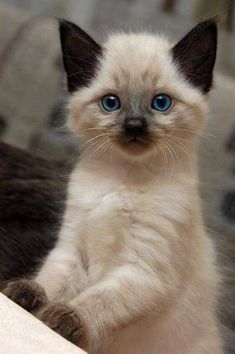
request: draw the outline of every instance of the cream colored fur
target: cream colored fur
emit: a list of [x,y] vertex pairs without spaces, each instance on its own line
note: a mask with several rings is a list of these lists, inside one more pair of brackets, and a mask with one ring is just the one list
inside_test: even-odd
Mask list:
[[[86,325],[89,341],[89,353],[97,354],[222,354],[222,347],[215,313],[218,277],[216,273],[214,248],[204,230],[198,194],[197,167],[197,138],[202,132],[207,113],[206,97],[184,80],[173,63],[170,53],[170,44],[163,38],[146,34],[121,34],[110,37],[105,46],[105,55],[101,60],[97,76],[88,87],[80,90],[72,96],[70,104],[69,126],[73,132],[83,138],[84,144],[80,161],[71,175],[69,186],[66,212],[57,247],[51,252],[35,280],[46,289],[50,300],[58,302],[64,301],[73,306]],[[119,140],[119,125],[116,112],[108,113],[102,110],[99,103],[102,96],[109,93],[118,94],[124,106],[130,101],[133,107],[139,104],[150,105],[152,97],[158,93],[165,93],[174,98],[173,108],[167,113],[156,112],[151,126],[152,142],[145,148],[124,146]]]

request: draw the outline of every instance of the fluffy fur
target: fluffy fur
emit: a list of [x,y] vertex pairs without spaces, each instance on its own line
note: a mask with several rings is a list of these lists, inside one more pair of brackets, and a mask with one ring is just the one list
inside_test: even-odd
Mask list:
[[[82,138],[84,142],[80,161],[72,173],[69,185],[66,212],[56,247],[47,258],[35,280],[40,285],[45,289],[49,300],[48,306],[39,315],[48,325],[63,334],[60,325],[68,312],[72,323],[79,323],[73,330],[73,341],[82,346],[92,354],[183,354],[222,354],[222,346],[215,312],[218,282],[213,245],[204,230],[198,194],[197,165],[197,139],[202,133],[207,113],[206,89],[200,87],[186,77],[172,54],[172,46],[164,38],[147,34],[118,34],[110,36],[97,58],[96,69],[87,83],[73,92],[70,103],[69,125],[71,130]],[[149,134],[138,142],[127,140],[122,131],[124,117],[131,114],[141,114],[147,117]],[[152,97],[158,93],[166,93],[173,98],[173,107],[163,114],[150,109]],[[100,105],[100,98],[110,93],[119,95],[123,109],[110,113],[105,112]],[[63,317],[58,316],[60,310],[53,307],[50,302],[66,302],[73,314],[63,307]]]

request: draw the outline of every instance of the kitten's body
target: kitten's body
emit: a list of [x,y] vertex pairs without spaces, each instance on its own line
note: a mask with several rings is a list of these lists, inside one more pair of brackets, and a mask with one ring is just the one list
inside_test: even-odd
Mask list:
[[[217,276],[214,263],[214,248],[204,231],[198,195],[196,137],[201,134],[206,115],[206,101],[205,94],[210,88],[215,55],[211,59],[211,53],[201,60],[204,51],[215,50],[215,22],[208,22],[187,39],[175,47],[173,55],[171,46],[161,38],[147,35],[118,35],[110,38],[104,48],[104,52],[82,33],[82,42],[77,28],[70,24],[61,34],[70,91],[76,91],[71,98],[69,123],[72,130],[83,137],[87,143],[79,163],[72,173],[68,192],[67,209],[57,245],[34,280],[45,289],[50,302],[66,302],[74,309],[68,327],[75,321],[76,325],[71,332],[74,342],[85,347],[92,354],[222,354],[222,349],[215,313],[217,286]],[[95,60],[91,56],[92,47],[96,52],[95,79],[84,83],[75,67],[80,54],[71,50],[74,40],[83,54],[89,46],[89,57],[85,59],[86,73]],[[126,141],[122,130],[126,119],[139,123],[140,115],[146,119],[150,136]],[[63,326],[67,313],[62,313],[50,304],[40,317],[54,329],[70,338]],[[156,112],[149,106],[155,93],[165,93],[174,98],[174,104],[168,112]],[[111,113],[104,112],[99,103],[101,97],[109,93],[118,94],[123,107]],[[200,59],[198,65],[188,65],[189,56]],[[173,57],[183,61],[181,67],[185,72],[183,76],[180,72],[180,66],[173,61]],[[189,53],[194,40],[197,51]]]
[[[63,271],[71,266],[70,276],[58,284],[66,288],[65,293],[53,287],[47,292],[52,301],[71,301],[77,294],[105,280],[112,286],[115,274],[122,279],[128,272],[140,288],[146,282],[146,288],[141,289],[141,300],[138,304],[130,324],[117,329],[104,340],[99,351],[91,350],[91,353],[114,354],[124,353],[131,354],[180,354],[221,353],[219,335],[217,331],[214,315],[216,277],[213,262],[213,247],[205,235],[202,226],[197,194],[197,182],[194,177],[194,171],[189,167],[188,171],[180,169],[174,173],[174,181],[163,173],[156,178],[156,168],[155,164],[148,168],[143,166],[141,171],[135,170],[135,166],[121,166],[107,161],[98,163],[86,161],[80,163],[71,177],[67,210],[64,227],[57,250],[53,251],[67,260],[63,264]],[[99,309],[99,293],[93,293],[88,306],[94,308],[89,317],[84,313],[92,328],[94,321],[103,321],[102,314],[96,313],[96,301]],[[106,297],[108,313],[107,323],[115,315],[112,310],[116,299],[111,295]],[[133,289],[123,287],[123,301],[131,300],[136,294],[135,283]],[[38,275],[37,281],[44,284],[51,281],[50,269]],[[76,230],[76,238],[71,238],[71,227]],[[148,289],[149,284],[145,274],[149,274],[152,289]],[[83,268],[76,269],[78,257]],[[73,260],[71,254],[72,250],[78,251]],[[118,310],[126,315],[121,304]],[[68,253],[62,251],[71,248]]]

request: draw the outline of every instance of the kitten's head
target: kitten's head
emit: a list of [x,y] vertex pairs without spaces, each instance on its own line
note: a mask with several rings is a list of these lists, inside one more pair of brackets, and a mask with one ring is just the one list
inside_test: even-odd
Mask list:
[[176,45],[171,45],[162,37],[143,33],[137,34],[118,34],[110,36],[107,42],[101,47],[83,31],[75,25],[66,21],[61,21],[60,30],[64,64],[67,75],[68,87],[71,92],[69,126],[73,132],[83,138],[86,142],[85,146],[93,152],[119,154],[128,158],[144,158],[159,151],[169,154],[175,152],[179,154],[201,133],[206,115],[206,97],[211,87],[212,81],[212,74],[216,56],[217,28],[214,20],[207,20],[197,26]]

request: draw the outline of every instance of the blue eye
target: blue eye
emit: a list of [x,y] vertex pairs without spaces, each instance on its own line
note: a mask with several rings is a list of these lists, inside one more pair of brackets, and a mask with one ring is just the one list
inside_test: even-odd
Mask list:
[[101,106],[102,104],[103,109],[109,112],[111,112],[117,110],[121,107],[121,105],[119,97],[115,95],[110,94],[105,96],[104,96],[101,101]]
[[172,105],[172,98],[165,94],[160,94],[158,95],[157,95],[153,98],[151,108],[152,106],[152,109],[162,112],[164,112],[170,109]]

